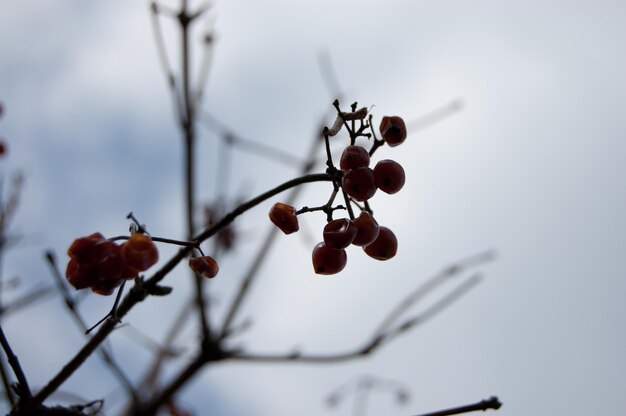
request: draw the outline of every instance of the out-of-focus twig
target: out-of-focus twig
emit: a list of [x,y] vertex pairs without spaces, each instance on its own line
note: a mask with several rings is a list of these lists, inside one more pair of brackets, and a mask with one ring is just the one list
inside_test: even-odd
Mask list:
[[474,275],[465,280],[449,293],[435,302],[419,314],[399,324],[396,324],[403,313],[405,311],[446,279],[463,271],[470,267],[490,260],[492,255],[485,252],[458,262],[446,268],[441,272],[432,277],[425,283],[421,285],[395,307],[364,345],[347,352],[331,354],[305,354],[298,351],[285,354],[259,354],[240,351],[229,352],[229,359],[264,362],[294,362],[317,363],[332,363],[355,359],[372,353],[394,338],[404,333],[418,325],[424,323],[439,313],[476,285],[480,280],[479,275]]
[[18,358],[13,351],[5,335],[1,325],[0,326],[0,343],[7,357],[8,362],[12,369],[16,377],[19,384],[18,388],[19,390],[20,398],[26,400],[30,400],[32,394],[28,382],[21,366]]
[[[80,315],[76,307],[76,303],[74,298],[70,293],[62,277],[56,262],[56,257],[52,251],[45,252],[45,258],[49,266],[57,288],[62,297],[67,308],[78,327],[79,327],[84,334],[88,329],[87,325]],[[137,400],[137,395],[135,389],[129,379],[121,368],[117,363],[110,352],[103,346],[99,348],[99,352],[103,360],[118,379],[126,391],[133,400]]]

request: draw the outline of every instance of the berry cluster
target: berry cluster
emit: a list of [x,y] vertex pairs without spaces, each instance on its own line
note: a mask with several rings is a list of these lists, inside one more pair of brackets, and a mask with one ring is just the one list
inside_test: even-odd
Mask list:
[[[394,161],[387,159],[378,161],[372,170],[370,166],[371,157],[379,146],[386,144],[392,147],[398,146],[406,139],[407,133],[404,121],[399,116],[384,116],[380,124],[381,141],[377,139],[372,127],[372,115],[365,121],[367,109],[363,108],[357,111],[355,102],[352,106],[352,112],[344,113],[339,109],[339,105],[336,100],[334,104],[338,113],[337,120],[332,128],[325,128],[324,133],[327,155],[327,171],[333,178],[333,192],[329,200],[325,205],[313,208],[305,207],[298,211],[293,206],[281,203],[274,204],[269,213],[270,220],[286,234],[298,231],[299,227],[297,215],[313,211],[324,211],[327,215],[327,223],[323,231],[323,240],[314,247],[312,255],[314,273],[326,275],[335,274],[343,270],[347,263],[346,247],[353,245],[362,247],[366,254],[377,260],[388,260],[396,255],[398,243],[394,233],[386,227],[379,225],[373,216],[369,201],[379,190],[388,194],[395,194],[401,190],[405,182],[405,172],[401,165]],[[344,125],[350,136],[350,144],[343,150],[339,163],[339,170],[334,166],[330,150],[329,137],[336,135]],[[356,139],[360,137],[369,139],[373,136],[374,140],[369,151],[362,146],[356,144]],[[333,212],[340,209],[348,210],[349,218],[333,219]],[[345,205],[333,205],[335,198],[340,192],[344,195]],[[357,218],[354,214],[353,205],[361,210]],[[355,125],[356,120],[360,121],[360,127]]]
[[120,245],[104,237],[101,233],[97,232],[88,236],[75,239],[67,251],[70,258],[66,271],[66,276],[69,282],[77,289],[91,288],[94,292],[103,295],[109,295],[126,280],[134,279],[141,272],[146,270],[158,261],[158,251],[152,240],[148,235],[137,232],[133,233],[125,242]]

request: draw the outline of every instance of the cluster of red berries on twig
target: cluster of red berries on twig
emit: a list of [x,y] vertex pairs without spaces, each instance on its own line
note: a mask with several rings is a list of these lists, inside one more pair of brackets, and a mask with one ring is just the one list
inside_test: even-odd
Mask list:
[[[66,277],[71,285],[78,289],[91,288],[93,292],[103,295],[111,295],[124,281],[133,279],[157,263],[159,256],[155,241],[172,244],[194,247],[200,252],[201,256],[189,259],[189,267],[196,273],[204,277],[213,278],[218,274],[219,268],[218,264],[212,257],[204,255],[197,242],[189,242],[149,236],[131,213],[128,217],[136,221],[131,227],[131,237],[116,237],[108,240],[99,232],[75,239],[68,249],[69,261],[66,270]],[[114,240],[126,239],[120,246]]]
[[[386,144],[392,147],[400,145],[408,137],[404,120],[397,116],[383,116],[379,129],[382,138],[377,140],[372,124],[372,117],[365,108],[357,109],[357,103],[352,104],[352,112],[342,112],[336,100],[334,104],[338,114],[332,127],[324,129],[327,158],[327,173],[332,176],[333,191],[327,203],[321,206],[312,208],[307,207],[297,210],[293,206],[281,203],[274,204],[269,213],[270,220],[286,234],[298,231],[299,227],[297,215],[307,212],[322,211],[327,214],[327,223],[323,231],[323,242],[318,243],[313,249],[312,260],[315,273],[328,275],[337,273],[345,268],[347,261],[346,248],[351,245],[362,247],[366,254],[377,260],[388,260],[396,255],[398,243],[394,233],[386,227],[379,225],[373,216],[369,201],[379,190],[388,194],[394,194],[401,190],[405,182],[405,172],[401,165],[391,159],[379,160],[372,170],[370,166],[371,157],[380,146]],[[336,135],[344,126],[350,135],[350,144],[344,149],[339,161],[339,169],[334,166],[331,154],[329,138]],[[357,138],[373,139],[369,152],[365,147],[356,144]],[[335,210],[347,210],[349,218],[332,219]],[[333,205],[336,197],[341,192],[346,205]],[[360,209],[360,214],[355,216],[354,207]]]
[[158,251],[152,240],[148,235],[137,232],[133,233],[125,242],[120,245],[111,240],[105,238],[101,233],[97,232],[88,236],[75,239],[67,251],[70,258],[66,271],[66,276],[69,282],[77,289],[91,288],[96,294],[109,295],[126,280],[134,279],[141,272],[146,270],[158,261]]

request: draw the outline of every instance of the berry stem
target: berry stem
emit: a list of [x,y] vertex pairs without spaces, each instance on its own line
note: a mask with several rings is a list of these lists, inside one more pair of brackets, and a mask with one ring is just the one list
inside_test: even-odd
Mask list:
[[88,335],[103,322],[110,317],[116,324],[122,322],[117,318],[116,313],[126,281],[124,281],[118,290],[114,303],[110,311],[101,319],[95,324],[91,327],[84,331],[86,335]]

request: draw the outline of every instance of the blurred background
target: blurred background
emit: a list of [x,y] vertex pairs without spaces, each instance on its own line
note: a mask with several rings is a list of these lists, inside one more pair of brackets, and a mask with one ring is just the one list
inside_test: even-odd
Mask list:
[[[180,406],[199,415],[352,415],[353,395],[328,408],[326,398],[339,387],[363,375],[397,381],[410,393],[403,406],[387,391],[372,390],[366,414],[409,415],[469,403],[497,394],[504,404],[499,414],[513,416],[536,414],[617,414],[626,411],[626,380],[625,296],[626,196],[624,192],[626,109],[626,7],[622,1],[315,1],[216,1],[193,33],[195,70],[201,65],[203,34],[212,33],[215,39],[202,109],[241,137],[281,149],[299,160],[304,159],[322,120],[333,122],[331,103],[340,92],[344,107],[355,101],[372,108],[376,120],[387,114],[402,115],[413,129],[402,147],[382,148],[375,158],[391,158],[403,164],[408,182],[396,196],[379,193],[371,201],[379,223],[394,230],[400,243],[396,258],[378,263],[353,247],[345,271],[336,276],[315,276],[309,254],[321,237],[322,214],[306,215],[302,232],[278,238],[238,319],[253,324],[232,343],[257,352],[344,352],[360,347],[401,298],[447,265],[486,250],[498,252],[495,260],[472,270],[482,273],[481,283],[440,314],[366,358],[332,365],[218,363],[196,377],[180,395]],[[21,238],[3,257],[4,304],[31,290],[54,284],[43,251],[52,249],[65,267],[65,251],[74,238],[99,231],[110,237],[128,232],[127,212],[133,211],[155,236],[184,238],[181,138],[164,74],[160,66],[147,1],[0,1],[0,133],[9,150],[0,163],[5,196],[17,171],[26,177],[20,205],[10,231]],[[2,325],[34,389],[42,387],[85,342],[56,294],[3,318]],[[229,207],[298,175],[296,167],[235,147],[230,150],[230,168],[223,169],[224,145],[216,130],[199,125],[198,192],[203,202],[219,200]],[[136,381],[151,358],[152,340],[159,341],[190,292],[188,272],[181,266],[163,282],[174,287],[173,295],[138,304],[110,339],[115,356]],[[245,214],[235,226],[239,239],[234,251],[219,258],[221,273],[211,284],[212,316],[218,322],[265,234],[272,228],[266,213],[278,197]],[[105,397],[105,414],[115,414],[125,394],[95,354],[50,401],[75,403]],[[93,324],[108,311],[114,299],[88,294],[80,306],[84,317]],[[161,20],[169,58],[177,75],[180,40],[171,19]],[[308,185],[295,205],[320,205],[329,197],[329,183]],[[176,346],[190,353],[197,341],[191,324]],[[431,295],[436,300],[456,287],[452,282]],[[162,247],[162,262],[176,249]],[[418,303],[408,318],[425,308]],[[184,358],[167,369],[171,375]]]

